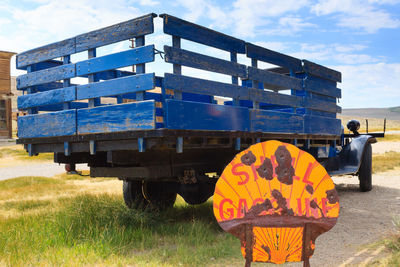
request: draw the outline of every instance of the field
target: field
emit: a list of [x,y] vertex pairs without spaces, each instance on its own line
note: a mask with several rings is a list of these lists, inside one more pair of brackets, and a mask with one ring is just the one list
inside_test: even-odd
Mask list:
[[[160,214],[156,214],[149,211],[141,212],[129,210],[124,206],[121,193],[122,182],[115,179],[98,178],[90,179],[85,171],[82,175],[72,175],[60,174],[51,178],[41,177],[20,177],[0,182],[0,265],[11,266],[75,266],[80,265],[95,266],[243,266],[244,261],[240,253],[240,245],[237,239],[221,230],[213,216],[211,199],[203,205],[189,206],[179,197],[173,208]],[[0,149],[0,168],[5,160],[28,164],[32,159],[36,162],[52,162],[52,156],[47,154],[34,158],[29,158],[19,145]],[[400,239],[396,233],[384,241],[386,257],[370,263],[374,266],[397,266],[400,261]],[[400,152],[393,151],[381,154],[374,154],[373,167],[375,174],[390,171],[398,173],[400,162]],[[394,142],[400,140],[399,135],[388,135],[386,141]],[[346,198],[346,187],[339,185],[341,197]],[[266,264],[252,264],[252,266],[273,266]],[[353,195],[360,196],[356,191]]]

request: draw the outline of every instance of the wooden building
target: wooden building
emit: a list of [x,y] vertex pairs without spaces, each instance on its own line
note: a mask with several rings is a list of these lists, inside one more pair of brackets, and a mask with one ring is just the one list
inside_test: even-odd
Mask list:
[[0,51],[0,139],[8,138],[12,138],[12,115],[11,100],[12,92],[11,94],[10,67],[10,63],[11,57],[16,53]]

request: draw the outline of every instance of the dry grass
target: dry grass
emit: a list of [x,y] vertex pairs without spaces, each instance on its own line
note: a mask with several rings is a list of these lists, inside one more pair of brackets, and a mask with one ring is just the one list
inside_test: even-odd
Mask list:
[[[359,121],[361,125],[360,130],[360,132],[366,132],[366,121],[364,120],[368,119],[368,126],[369,132],[381,132],[383,131],[384,121],[383,119],[369,118],[356,117],[344,116],[339,114],[338,117],[342,122],[342,124],[346,132],[348,131],[346,125],[349,120],[354,119],[355,119]],[[386,123],[386,131],[396,131],[400,130],[400,121],[396,120],[387,120]]]
[[400,168],[400,153],[391,151],[383,154],[373,155],[372,166],[373,173],[377,173],[395,169],[396,168]]
[[11,166],[16,166],[24,164],[28,161],[37,162],[47,162],[45,161],[52,162],[53,160],[53,153],[42,153],[37,156],[29,157],[28,153],[23,149],[23,146],[19,145],[15,145],[13,146],[1,147],[0,150],[0,167]]

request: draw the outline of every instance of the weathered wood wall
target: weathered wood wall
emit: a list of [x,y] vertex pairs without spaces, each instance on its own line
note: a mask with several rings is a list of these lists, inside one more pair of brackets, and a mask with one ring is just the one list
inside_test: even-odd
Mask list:
[[12,134],[12,117],[11,102],[11,98],[10,64],[10,59],[16,53],[0,51],[0,102],[1,100],[0,107],[0,138],[11,138]]

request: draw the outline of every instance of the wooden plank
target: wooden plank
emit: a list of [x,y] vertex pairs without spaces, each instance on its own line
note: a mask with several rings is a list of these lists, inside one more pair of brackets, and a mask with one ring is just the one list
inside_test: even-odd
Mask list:
[[98,107],[85,109],[79,109],[77,113],[78,134],[98,133],[106,133],[122,131],[140,130],[155,129],[155,102],[151,100],[150,101],[146,101]]
[[76,100],[76,90],[75,86],[73,86],[64,88],[37,93],[19,96],[17,100],[18,105],[18,109],[24,110],[28,108],[36,107],[40,106],[49,105],[60,103],[68,102]]
[[159,16],[163,18],[164,26],[163,28],[165,33],[185,39],[224,50],[226,51],[240,53],[245,53],[245,42],[241,40],[221,33],[210,29],[175,17],[167,14],[162,14]]
[[329,83],[324,83],[324,82],[307,78],[307,79],[304,80],[304,87],[306,91],[308,91],[319,94],[338,98],[341,98],[341,90],[337,88],[336,87],[336,86]]
[[246,108],[203,103],[183,101],[168,99],[170,100],[166,100],[166,124],[167,128],[172,129],[201,130],[213,130],[236,131],[250,131],[249,116],[249,110]]
[[153,20],[154,14],[149,14],[144,16],[120,23],[104,28],[80,35],[72,38],[57,42],[24,52],[17,55],[17,68],[21,69],[29,65],[35,64],[44,61],[88,50],[88,49],[106,45],[143,35],[149,34],[154,32]]
[[[43,106],[41,106],[36,109],[39,111],[56,111],[63,110],[64,106],[64,103],[60,103],[56,104],[49,105]],[[82,102],[69,102],[69,108],[72,109],[77,109],[88,108],[88,103]]]
[[313,99],[308,97],[304,97],[303,100],[303,106],[306,108],[323,111],[328,112],[337,113],[341,113],[341,107],[332,102],[324,101],[317,99]]
[[337,82],[342,82],[341,73],[337,71],[323,66],[306,60],[303,60],[303,68],[305,72],[325,79]]
[[248,88],[243,87],[236,85],[213,81],[185,76],[165,73],[164,84],[166,89],[171,89],[189,93],[202,94],[228,97],[237,98],[243,97],[244,98],[248,97]]
[[152,13],[147,15],[140,17],[124,22],[120,23],[104,28],[80,35],[76,36],[76,53],[90,49],[114,43],[121,41],[126,40],[139,36],[150,34],[154,32],[153,18],[157,15]]
[[300,97],[289,95],[282,94],[278,93],[265,91],[261,89],[253,88],[249,88],[249,100],[254,101],[261,103],[273,104],[278,105],[294,107],[301,107],[302,105],[302,98]]
[[258,81],[264,83],[267,88],[278,90],[292,89],[301,90],[303,89],[302,80],[288,76],[277,73],[272,72],[252,67],[248,67],[248,79]]
[[8,59],[4,59],[0,58],[0,79],[10,78],[10,60]]
[[10,89],[11,83],[10,79],[0,79],[0,93],[5,93],[5,94],[10,92]]
[[341,121],[338,119],[323,117],[319,116],[305,115],[304,120],[304,125],[305,133],[310,134],[322,134],[337,135],[341,135]]
[[211,95],[216,96],[221,96],[267,103],[270,104],[276,104],[285,106],[300,107],[302,103],[302,98],[294,96],[270,92],[258,89],[251,88],[207,80],[184,76],[165,73],[165,77],[164,81],[166,89],[172,89],[190,93]]
[[284,54],[267,49],[250,43],[246,43],[246,53],[248,57],[269,63],[282,67],[286,68],[295,72],[302,72],[302,64],[301,60]]
[[165,61],[167,62],[200,69],[234,76],[238,76],[242,78],[246,78],[246,66],[241,64],[236,63],[197,53],[181,49],[168,46],[164,46],[165,57]]
[[[48,60],[46,61],[40,62],[32,65],[35,71],[37,71],[49,68],[56,67],[64,64],[63,63],[63,62],[59,60]],[[27,70],[27,66],[22,66],[24,67],[18,67],[17,69],[23,70]]]
[[304,130],[303,120],[303,116],[301,115],[282,112],[255,109],[251,110],[250,109],[251,132],[266,132],[295,133],[302,133]]
[[19,89],[37,85],[52,82],[61,80],[75,77],[75,64],[69,64],[47,69],[41,70],[18,76],[17,79],[17,87]]
[[100,57],[97,57],[76,63],[76,75],[79,76],[106,71],[114,69],[133,65],[138,64],[150,62],[154,61],[154,45],[150,45],[142,47],[133,49],[113,54]]
[[18,117],[18,138],[24,138],[49,137],[60,136],[74,135],[76,132],[76,110],[67,110],[50,113],[41,114],[37,114],[22,116]]
[[111,96],[130,93],[143,91],[153,89],[155,86],[155,73],[150,73],[148,74],[143,74],[124,77],[105,81],[101,82],[96,82],[84,85],[77,86],[77,100],[88,99],[92,98],[101,97]]
[[75,38],[71,38],[65,40],[47,45],[37,48],[21,53],[16,56],[16,65],[18,69],[43,61],[64,56],[75,53]]

